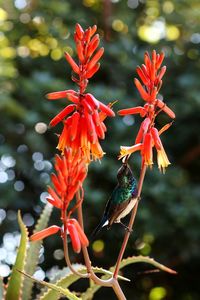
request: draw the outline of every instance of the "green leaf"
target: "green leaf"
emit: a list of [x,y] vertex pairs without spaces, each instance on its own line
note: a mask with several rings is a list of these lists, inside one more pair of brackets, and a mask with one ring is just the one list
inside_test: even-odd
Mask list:
[[[56,285],[57,284],[48,283],[44,281],[38,280],[31,276],[27,274],[26,273],[19,270],[19,273],[21,273],[33,281],[38,283],[44,286],[54,290],[55,291],[67,297],[67,299],[72,300],[78,300],[82,299],[78,297],[67,289],[65,287],[65,289],[61,287]],[[49,300],[52,298],[48,298]]]
[[27,229],[22,220],[21,215],[19,210],[18,212],[18,222],[20,227],[21,233],[21,238],[19,247],[15,264],[12,271],[9,281],[8,285],[5,299],[7,300],[16,299],[20,299],[21,297],[22,288],[23,280],[23,276],[18,272],[17,271],[18,269],[23,270],[24,268],[25,263],[28,238],[28,233]]
[[[36,269],[39,259],[39,252],[43,241],[42,240],[40,241],[30,242],[30,246],[27,252],[27,259],[24,270],[31,275],[33,275]],[[34,233],[39,231],[47,227],[48,222],[51,214],[52,212],[53,206],[49,204],[46,204],[40,217],[35,227],[34,232]],[[32,293],[33,281],[29,280],[26,277],[24,280],[24,286],[22,296],[22,300],[25,300],[32,299],[31,294]]]
[[[136,263],[140,263],[142,262],[150,264],[159,269],[163,271],[165,271],[172,274],[176,274],[176,271],[173,270],[157,262],[153,259],[149,257],[141,256],[132,256],[134,257],[129,257],[121,261],[120,268],[121,269],[126,266],[130,264]],[[85,291],[87,292],[82,293],[82,300],[88,300],[92,299],[94,294],[102,287],[98,285],[92,285]],[[115,269],[115,266],[114,266],[110,268],[110,272],[112,275]],[[109,277],[107,274],[101,277],[104,280],[108,279]],[[119,280],[121,276],[118,276]]]
[[[66,288],[70,286],[73,283],[80,279],[80,277],[74,274],[69,271],[69,268],[64,268],[67,270],[67,274],[64,275],[64,277],[56,281],[56,285],[62,287],[62,288]],[[37,298],[40,300],[58,300],[60,296],[59,293],[54,290],[48,289],[44,294]],[[106,274],[107,278],[108,278],[112,277],[113,273],[109,271],[102,268],[94,267],[92,268],[95,273],[97,273]],[[76,270],[83,274],[87,271],[85,266],[81,265],[77,265],[77,267],[75,267]],[[122,276],[119,276],[118,278],[125,281],[129,281],[130,280]]]
[[[122,260],[120,265],[120,269],[130,264],[137,263],[141,263],[141,262],[150,264],[159,269],[166,272],[173,274],[177,274],[177,272],[167,267],[160,263],[159,263],[152,258],[151,258],[147,256],[143,256],[139,255],[141,256],[135,256],[129,257],[125,259]],[[113,271],[115,267],[111,267],[110,270]]]
[[[65,273],[60,279],[58,279],[55,283],[56,285],[63,288],[67,288],[73,283],[80,279],[80,277],[70,272],[69,268],[63,268],[65,269],[61,271]],[[50,289],[49,289],[44,292],[41,293],[38,297],[39,300],[56,300],[60,298],[60,293],[57,291]],[[77,268],[75,264],[74,266],[76,270],[77,269],[80,273],[85,273],[86,271],[86,270],[85,266],[81,265],[78,265]]]

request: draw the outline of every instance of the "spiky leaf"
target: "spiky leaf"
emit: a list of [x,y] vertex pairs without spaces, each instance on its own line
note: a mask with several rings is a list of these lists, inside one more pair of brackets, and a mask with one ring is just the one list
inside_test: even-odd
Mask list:
[[[126,266],[130,264],[137,263],[141,263],[141,262],[150,264],[157,268],[161,270],[172,274],[176,274],[176,271],[173,270],[157,262],[153,259],[149,257],[141,256],[132,256],[134,257],[129,257],[121,261],[120,268],[121,269]],[[82,300],[88,300],[92,299],[94,294],[102,287],[98,285],[92,285],[85,291],[87,292],[82,293]],[[102,276],[102,279],[106,280],[107,279],[110,277],[106,274],[107,275]],[[111,275],[113,271],[114,273],[115,266],[113,267],[111,267],[110,269]]]
[[[60,292],[60,296],[63,295],[67,297],[67,299],[72,300],[78,300],[82,299],[76,296],[76,295],[69,291],[69,289],[60,287],[60,286],[55,285],[57,284],[47,283],[47,282],[36,279],[33,277],[29,275],[24,272],[19,271],[19,273],[23,274],[24,275],[33,281],[38,283],[48,288],[53,289],[53,290],[58,292],[59,294]],[[50,299],[49,297],[48,299]]]
[[22,288],[23,280],[23,276],[17,271],[18,269],[23,270],[24,268],[25,263],[28,238],[28,233],[27,229],[22,220],[21,215],[19,210],[18,212],[18,222],[20,227],[21,233],[21,238],[16,260],[16,261],[11,274],[8,285],[5,299],[7,300],[16,299],[20,299],[21,297]]
[[[80,279],[80,277],[76,275],[71,273],[67,267],[67,274],[64,275],[64,277],[57,280],[55,284],[63,288],[67,288],[68,287],[73,283]],[[60,297],[59,293],[54,290],[48,289],[44,294],[38,297],[39,300],[58,300]],[[112,277],[113,273],[109,271],[102,268],[94,267],[92,268],[95,273],[106,274],[107,278]],[[86,273],[86,269],[85,266],[81,265],[77,265],[77,266],[75,269],[79,272],[83,274]],[[119,276],[118,278],[125,281],[129,281],[130,280],[122,276]]]
[[[154,259],[147,256],[143,256],[139,255],[140,256],[135,256],[129,257],[125,259],[122,260],[120,265],[120,269],[130,264],[137,263],[145,263],[150,264],[157,268],[161,270],[175,275],[177,272],[176,271],[171,269],[156,261]],[[115,267],[111,267],[110,270],[111,271],[113,271]]]
[[[27,260],[25,266],[25,272],[30,273],[28,274],[33,275],[36,269],[39,259],[39,252],[43,241],[42,240],[40,241],[30,242],[30,246],[27,252]],[[34,233],[40,231],[46,227],[48,223],[50,216],[52,212],[53,206],[49,204],[46,204],[40,217],[35,227],[34,232]],[[22,300],[27,300],[32,299],[31,294],[32,293],[33,281],[29,280],[26,277],[24,280],[24,286],[22,296]]]

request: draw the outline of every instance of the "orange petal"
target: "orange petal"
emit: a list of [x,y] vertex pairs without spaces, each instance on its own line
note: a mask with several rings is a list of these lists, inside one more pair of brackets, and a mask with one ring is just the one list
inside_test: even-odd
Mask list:
[[95,126],[93,121],[92,116],[91,114],[87,114],[85,115],[86,119],[87,125],[88,138],[91,143],[95,143],[97,139],[97,136]]
[[149,72],[149,78],[151,75],[151,62],[150,57],[148,52],[146,51],[144,55],[144,58],[145,64],[147,68],[148,74]]
[[76,109],[76,105],[75,104],[71,104],[66,107],[51,120],[50,125],[52,127],[56,126],[58,123],[62,121],[65,117]]
[[65,57],[68,62],[71,66],[73,70],[75,73],[79,74],[79,68],[75,61],[73,59],[70,55],[69,53],[65,52]]
[[100,40],[99,38],[99,34],[96,34],[92,39],[89,44],[87,51],[87,57],[90,57],[94,52],[97,48],[99,44]]
[[164,132],[170,128],[173,123],[173,121],[169,123],[162,127],[159,131],[159,135],[160,135]]
[[91,31],[92,33],[91,27],[87,27],[89,28],[85,30],[84,35],[84,40],[85,44],[88,44],[90,40],[91,36]]
[[100,139],[104,139],[105,137],[105,132],[103,127],[103,123],[101,121],[101,124],[100,122],[98,126],[96,126],[96,132],[98,136]]
[[77,111],[73,113],[72,118],[72,123],[70,133],[70,137],[71,141],[75,141],[74,140],[76,137],[78,130],[78,128],[80,117],[79,111],[78,113]]
[[60,206],[62,202],[60,198],[54,190],[54,189],[51,188],[53,187],[48,186],[47,190],[48,192],[54,200],[56,204],[56,207],[59,207]]
[[119,115],[123,116],[123,115],[138,114],[142,114],[146,111],[145,110],[142,106],[138,106],[138,107],[129,108],[120,110],[118,112]]
[[94,65],[90,70],[86,72],[86,78],[88,79],[92,77],[99,69],[100,67],[100,63],[98,63]]
[[77,253],[79,253],[81,249],[81,244],[79,236],[76,228],[74,224],[72,224],[68,223],[67,226],[68,231],[71,238],[73,250]]
[[159,69],[163,61],[165,55],[162,51],[159,57],[156,62],[156,69]]
[[71,219],[67,222],[74,224],[78,232],[80,240],[82,245],[87,247],[89,244],[89,242],[82,228],[76,219],[72,218],[74,219]]
[[99,109],[102,110],[103,114],[104,113],[108,116],[114,117],[115,115],[115,114],[112,109],[108,106],[99,101]]
[[62,202],[60,201],[61,202],[56,201],[52,198],[47,197],[46,200],[55,207],[59,209],[62,209]]
[[160,71],[160,72],[158,76],[158,81],[160,81],[164,75],[166,71],[166,66],[163,66]]
[[148,130],[149,126],[151,122],[150,118],[146,117],[148,118],[145,118],[145,119],[142,123],[141,125],[143,129],[143,130],[145,134]]
[[76,104],[80,103],[79,102],[79,98],[78,93],[74,92],[76,91],[71,90],[67,90],[66,92],[66,96],[68,99],[69,100],[75,103]]
[[137,66],[136,70],[140,78],[145,85],[147,85],[149,82],[149,80],[145,73],[143,71],[141,67]]
[[85,59],[84,53],[84,49],[82,45],[81,41],[77,41],[76,46],[78,57],[81,63],[83,63]]
[[134,80],[134,81],[137,88],[143,100],[148,101],[149,99],[149,95],[142,86],[140,82],[136,77]]
[[80,40],[82,40],[84,32],[83,29],[79,23],[77,23],[75,29],[76,32]]
[[35,233],[34,234],[30,236],[30,241],[38,241],[43,239],[47,237],[48,236],[52,235],[56,233],[60,230],[61,230],[61,228],[55,225],[53,225],[45,229]]
[[51,175],[51,180],[54,185],[55,189],[57,190],[59,194],[62,193],[62,189],[60,185],[60,183],[57,176],[53,173]]
[[94,144],[91,144],[91,149],[92,159],[101,159],[105,153],[103,151],[98,141]]
[[86,101],[90,104],[89,105],[95,109],[98,109],[99,107],[99,102],[92,94],[88,93],[85,95],[85,97]]
[[142,124],[141,125],[135,140],[135,144],[141,143],[143,139],[144,132]]
[[156,98],[158,92],[157,87],[154,87],[149,98],[149,102],[153,102],[157,99]]
[[154,126],[152,129],[151,127],[151,132],[155,146],[157,150],[161,150],[161,145],[162,145],[159,135],[158,131]]
[[91,36],[96,32],[97,28],[96,24],[95,26],[94,24],[91,29]]
[[46,98],[49,100],[55,100],[63,98],[66,98],[67,91],[58,91],[60,92],[56,92],[48,93],[46,96]]
[[100,121],[100,116],[97,110],[94,110],[93,114],[92,115],[95,125],[95,126],[99,126],[101,119]]
[[64,124],[64,127],[62,132],[60,136],[59,137],[59,142],[57,147],[61,152],[62,150],[62,154],[63,154],[66,147],[70,145],[70,134],[69,136],[70,131],[69,129],[71,125],[72,120],[71,116],[69,117],[68,117]]
[[150,133],[147,133],[144,138],[144,141],[142,153],[144,160],[145,164],[151,166],[153,163],[153,154],[152,150],[153,146],[152,141],[152,137]]
[[88,71],[92,69],[96,64],[99,60],[103,54],[104,52],[104,48],[102,48],[104,47],[100,48],[92,58],[89,63],[88,62],[87,69]]
[[133,146],[127,147],[129,146],[121,146],[120,149],[120,154],[119,159],[123,158],[123,157],[131,154],[137,151],[141,150],[142,146],[142,143],[138,143],[140,144],[136,144]]
[[156,52],[156,50],[153,50],[152,53],[152,62],[155,63],[156,61],[156,55],[157,57]]
[[158,99],[156,99],[156,103],[158,107],[162,109],[165,113],[169,115],[169,117],[170,117],[174,119],[175,117],[175,113],[162,101]]

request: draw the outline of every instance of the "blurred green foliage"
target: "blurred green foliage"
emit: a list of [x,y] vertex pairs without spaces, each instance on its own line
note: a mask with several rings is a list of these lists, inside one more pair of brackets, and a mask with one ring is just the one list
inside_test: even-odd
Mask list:
[[[31,227],[41,211],[45,197],[46,186],[49,182],[49,175],[52,169],[52,158],[55,152],[57,140],[55,133],[60,132],[59,126],[51,131],[47,127],[50,120],[65,104],[64,100],[49,102],[44,97],[47,92],[56,91],[73,87],[70,77],[70,69],[63,57],[63,52],[68,51],[76,58],[73,40],[74,27],[77,21],[85,28],[96,23],[105,51],[100,70],[91,82],[88,89],[99,99],[107,103],[117,99],[114,110],[138,105],[141,101],[132,80],[136,76],[135,67],[142,63],[145,50],[165,51],[167,70],[161,91],[163,98],[175,112],[177,117],[173,125],[163,136],[163,141],[172,164],[163,176],[158,171],[156,165],[147,174],[134,230],[127,248],[126,255],[137,254],[149,255],[177,270],[179,274],[175,277],[162,273],[145,274],[146,266],[135,266],[126,270],[124,275],[132,277],[132,284],[123,284],[129,299],[165,299],[194,300],[199,299],[200,290],[199,283],[200,254],[199,249],[200,206],[199,202],[200,194],[199,180],[200,156],[199,134],[200,110],[199,85],[200,67],[200,2],[196,0],[171,1],[157,0],[111,0],[72,0],[68,1],[36,0],[1,0],[0,15],[0,154],[0,214],[1,252],[5,247],[5,233],[18,231],[16,220],[16,211],[20,208],[24,215],[24,222]],[[85,184],[85,200],[84,207],[86,232],[88,236],[100,219],[106,201],[116,182],[116,172],[120,165],[117,159],[120,145],[132,145],[140,122],[140,117],[124,119],[117,116],[113,119],[107,119],[108,134],[102,144],[106,155],[101,164],[94,162],[90,167],[89,176]],[[114,264],[124,233],[123,228],[115,224],[110,231],[103,231],[99,237],[99,241],[91,244],[91,253],[94,264],[105,267]],[[41,255],[41,270],[47,271],[55,267],[45,275],[56,273],[56,269],[64,266],[60,240],[53,237],[46,240],[44,254]],[[139,156],[135,155],[131,160],[131,165],[138,178],[140,165]],[[105,288],[97,294],[95,299],[100,299],[104,296],[114,299],[114,294]],[[158,122],[158,128],[169,121],[166,116],[160,115]],[[59,212],[55,211],[51,219],[51,223],[59,222]],[[1,266],[12,264],[7,257],[0,259]],[[81,262],[81,258],[74,257],[74,261]]]

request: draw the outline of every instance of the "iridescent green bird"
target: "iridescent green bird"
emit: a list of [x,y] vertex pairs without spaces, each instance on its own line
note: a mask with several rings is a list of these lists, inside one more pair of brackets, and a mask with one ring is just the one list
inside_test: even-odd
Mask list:
[[121,223],[121,219],[127,216],[137,202],[137,183],[134,177],[131,169],[127,162],[124,162],[118,171],[117,176],[118,183],[111,195],[106,205],[104,213],[100,223],[93,232],[91,236],[95,236],[105,225],[109,229],[113,223],[120,223],[127,228],[123,223]]

